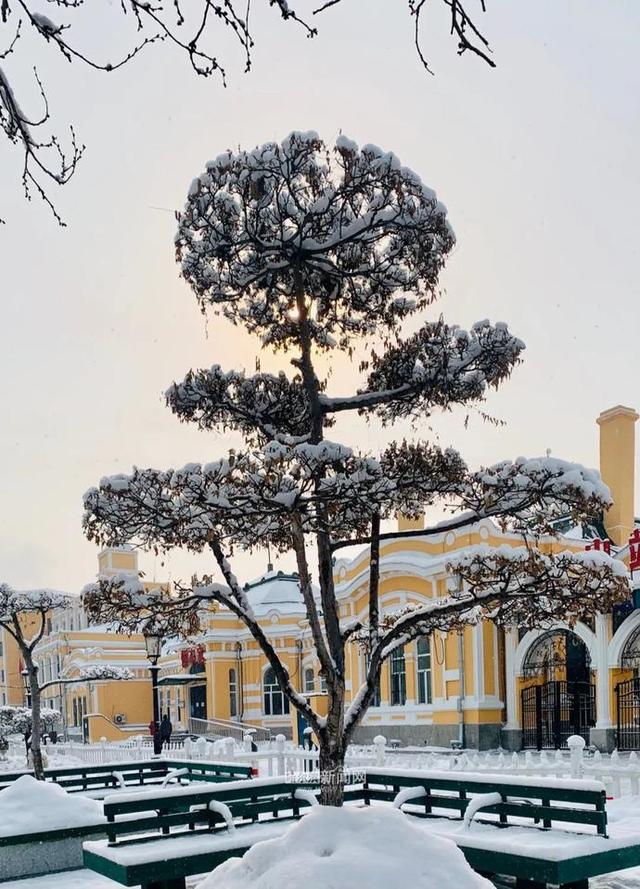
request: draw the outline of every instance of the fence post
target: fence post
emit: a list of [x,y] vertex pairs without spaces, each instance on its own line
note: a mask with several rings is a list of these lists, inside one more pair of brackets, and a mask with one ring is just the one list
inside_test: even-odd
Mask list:
[[228,738],[224,740],[223,750],[223,754],[229,761],[233,760],[235,751],[235,742],[233,738]]
[[186,758],[189,759],[192,754],[192,742],[191,737],[187,736],[184,742],[184,753]]
[[107,762],[106,746],[107,742],[105,737],[101,737],[100,741],[101,755],[100,753],[101,759],[101,765]]
[[277,773],[279,777],[285,774],[285,753],[284,755],[286,737],[282,734],[277,734],[275,741],[277,765]]
[[252,752],[252,734],[246,731],[243,735],[243,750],[246,752]]
[[585,739],[578,735],[572,735],[567,740],[567,745],[570,751],[571,769],[571,778],[581,778],[584,776],[583,757],[583,752],[586,744]]
[[381,735],[374,736],[373,742],[375,750],[375,758],[376,766],[383,766],[385,760],[386,738]]

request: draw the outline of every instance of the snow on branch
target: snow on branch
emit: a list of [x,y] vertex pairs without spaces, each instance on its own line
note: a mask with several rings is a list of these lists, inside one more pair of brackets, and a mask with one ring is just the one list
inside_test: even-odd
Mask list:
[[15,590],[7,584],[0,584],[0,622],[6,622],[11,620],[12,616],[32,612],[46,612],[50,610],[67,607],[71,602],[71,596],[51,589]]
[[325,413],[357,408],[362,413],[372,409],[386,423],[402,417],[423,417],[435,409],[484,400],[488,387],[497,388],[510,374],[525,347],[523,342],[510,333],[506,324],[499,322],[493,325],[487,320],[476,322],[470,331],[440,321],[428,322],[412,336],[387,349],[380,355],[373,353],[367,387],[355,396],[343,398],[320,397]]
[[[85,586],[82,591],[83,604],[92,622],[111,624],[118,630],[131,634],[152,630],[166,637],[177,635],[192,636],[202,631],[201,614],[203,607],[202,598],[196,595],[182,596],[166,586],[146,589],[140,580],[133,575],[121,572],[113,576],[101,578]],[[121,678],[116,676],[103,676],[102,678]],[[106,665],[99,670],[112,669]]]
[[443,206],[414,172],[402,166],[396,156],[373,145],[359,146],[341,135],[331,151],[315,132],[293,132],[281,143],[269,142],[251,151],[226,152],[207,164],[206,170],[192,184],[176,236],[176,251],[183,275],[193,289],[203,310],[211,305],[231,321],[261,335],[264,342],[281,348],[301,341],[299,297],[305,296],[305,322],[311,339],[320,349],[348,344],[352,337],[396,330],[403,319],[434,300],[439,272],[455,241]]
[[[32,731],[33,726],[32,709],[26,707],[5,705],[0,707],[0,738],[16,732],[28,736]],[[40,726],[42,732],[52,729],[56,724],[62,723],[62,714],[57,709],[42,707],[40,711]]]
[[209,369],[190,371],[181,383],[174,383],[165,394],[167,404],[182,422],[195,422],[200,429],[239,430],[252,442],[257,432],[264,438],[293,443],[309,438],[310,414],[308,398],[300,377],[289,380],[282,371],[278,376],[260,373],[248,378],[242,371],[224,371],[218,364]]
[[106,545],[132,544],[152,548],[184,547],[199,551],[208,548],[213,539],[231,540],[247,549],[269,544],[283,551],[292,549],[292,516],[297,514],[304,534],[323,530],[339,539],[366,532],[373,512],[391,516],[400,508],[416,514],[437,497],[458,490],[466,477],[466,468],[460,456],[451,449],[444,451],[425,443],[393,445],[377,459],[354,453],[346,446],[324,440],[316,444],[306,442],[292,445],[274,441],[245,453],[231,453],[228,458],[207,465],[190,464],[177,471],[134,470],[132,476],[121,475],[105,478],[85,495],[84,527],[88,537]]
[[503,529],[526,535],[541,534],[558,534],[554,525],[557,519],[571,515],[577,525],[599,519],[612,502],[608,487],[603,483],[598,472],[578,464],[553,457],[530,458],[520,457],[513,461],[503,461],[470,474],[460,491],[461,507],[472,511],[477,517],[494,516]]
[[469,548],[459,556],[451,559],[448,569],[458,575],[463,582],[465,594],[482,603],[482,613],[501,625],[510,624],[529,629],[559,620],[572,624],[580,620],[588,620],[597,612],[610,612],[613,606],[627,600],[631,593],[630,576],[623,562],[598,551],[580,552],[564,551],[554,554],[527,547],[498,547],[478,546]]

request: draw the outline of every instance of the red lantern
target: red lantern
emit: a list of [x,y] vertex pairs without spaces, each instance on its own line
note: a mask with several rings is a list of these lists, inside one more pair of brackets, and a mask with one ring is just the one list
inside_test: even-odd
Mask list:
[[640,569],[640,529],[636,528],[629,538],[629,567],[631,571]]
[[609,555],[611,554],[611,542],[608,538],[603,540],[599,538],[595,538],[592,543],[585,547],[585,551],[589,551],[592,550],[597,551],[601,551]]

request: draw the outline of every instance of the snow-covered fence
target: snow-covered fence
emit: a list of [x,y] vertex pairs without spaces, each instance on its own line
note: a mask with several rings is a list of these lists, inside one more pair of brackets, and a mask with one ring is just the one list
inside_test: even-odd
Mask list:
[[615,798],[625,795],[640,795],[640,760],[634,751],[624,758],[616,751],[610,755],[604,755],[597,751],[593,754],[578,748],[579,758],[573,752],[573,759],[570,751],[542,751],[538,753],[531,752],[507,754],[503,752],[482,754],[463,753],[451,759],[451,768],[455,770],[501,775],[513,774],[521,776],[594,779],[602,782],[605,786],[608,795]]

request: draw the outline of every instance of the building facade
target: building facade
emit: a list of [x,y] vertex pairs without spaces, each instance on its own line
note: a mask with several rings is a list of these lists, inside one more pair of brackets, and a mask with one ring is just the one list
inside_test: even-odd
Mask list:
[[[460,633],[436,633],[405,646],[384,665],[378,692],[356,735],[356,741],[369,742],[377,733],[404,743],[448,746],[453,741],[475,748],[551,748],[564,746],[569,735],[577,733],[601,749],[640,749],[640,523],[634,511],[636,411],[618,406],[599,416],[601,473],[615,500],[602,528],[574,528],[567,521],[559,538],[540,539],[538,545],[550,552],[603,547],[637,573],[639,589],[612,613],[596,615],[591,622],[570,627],[556,623],[523,634],[516,626],[503,631],[487,620]],[[161,714],[169,713],[175,731],[201,732],[253,726],[267,734],[284,733],[301,741],[305,722],[290,708],[265,657],[245,626],[229,611],[222,607],[207,615],[203,632],[196,640],[164,640],[158,686]],[[146,731],[152,712],[151,686],[143,638],[115,633],[112,627],[89,626],[79,600],[54,616],[37,651],[42,680],[78,677],[86,666],[101,664],[127,666],[134,675],[134,681],[106,681],[49,687],[46,702],[62,710],[69,729],[93,739],[124,737]],[[425,603],[447,594],[458,581],[445,570],[451,555],[478,544],[520,546],[521,538],[503,533],[492,521],[484,520],[462,530],[383,541],[380,550],[380,610],[392,612],[410,603]],[[296,576],[269,568],[266,573],[244,588],[262,627],[287,667],[294,684],[322,712],[327,701]],[[335,562],[335,581],[341,619],[348,622],[367,615],[370,552],[366,548],[353,558]],[[6,634],[0,641],[0,693],[8,703],[23,703],[20,659]],[[138,573],[137,554],[129,549],[108,549],[99,554],[99,574],[106,577],[120,570]],[[347,703],[354,697],[366,674],[366,655],[353,643],[347,655]],[[399,531],[418,525],[399,518]]]

